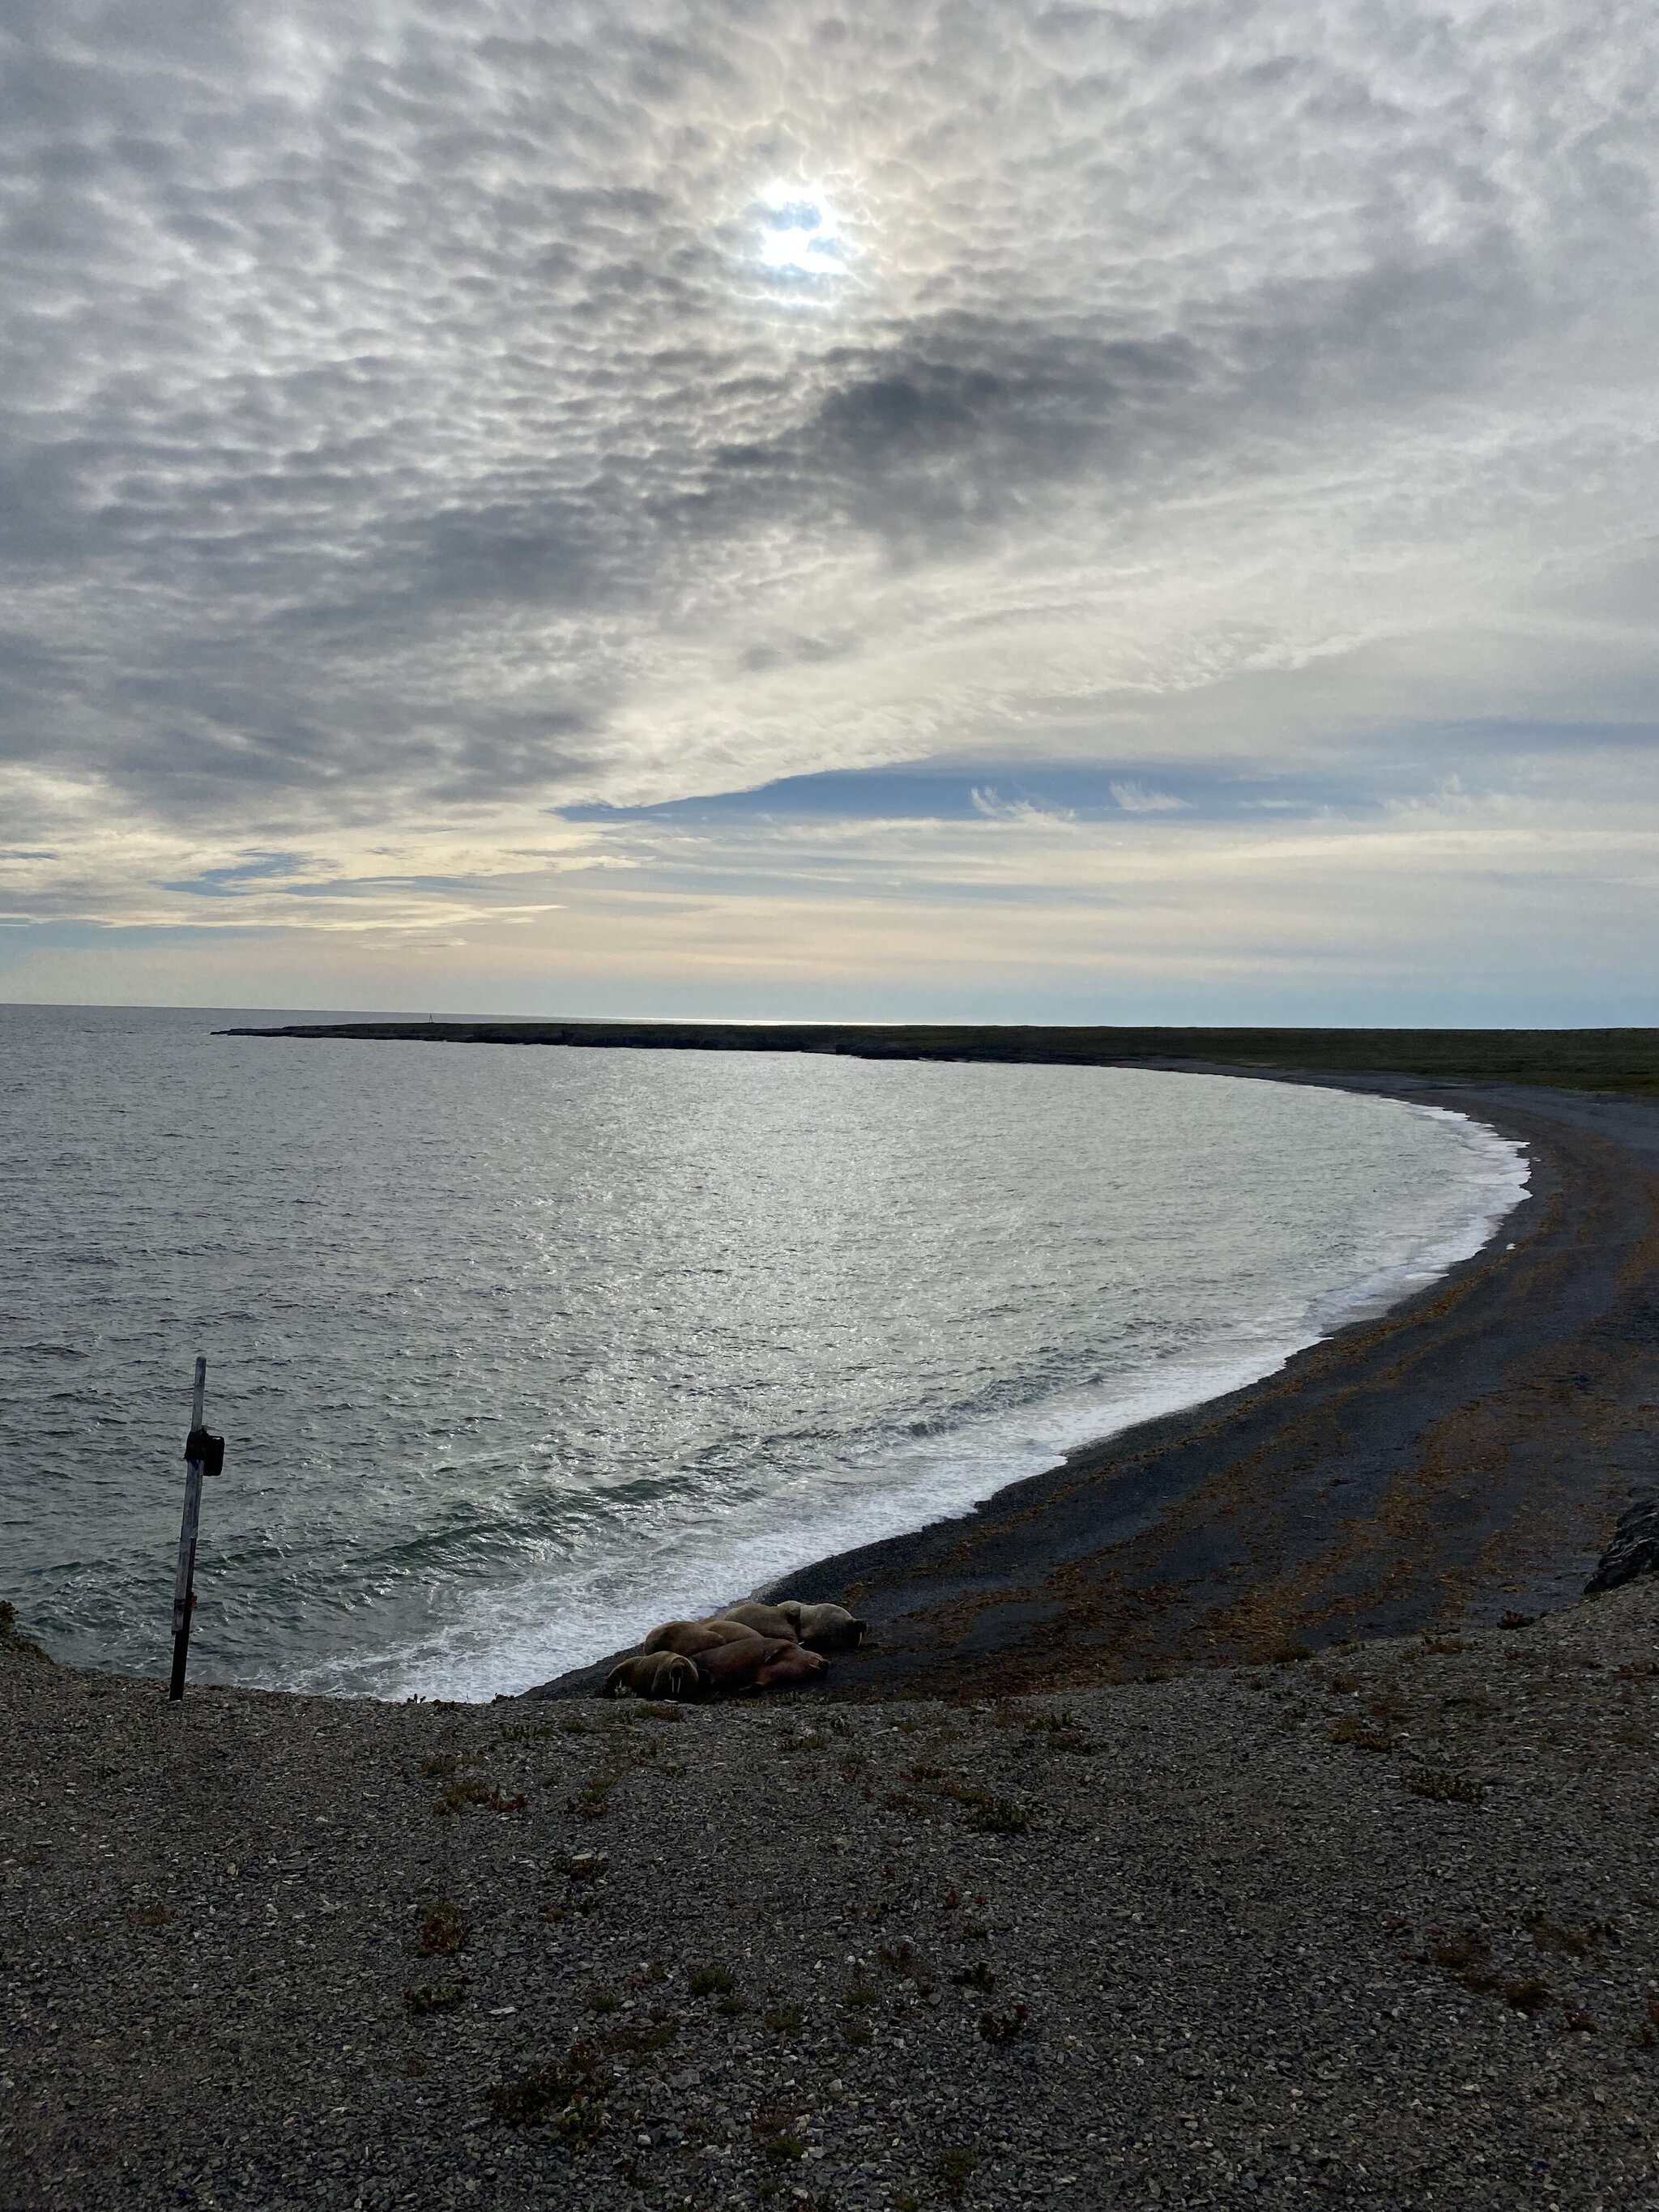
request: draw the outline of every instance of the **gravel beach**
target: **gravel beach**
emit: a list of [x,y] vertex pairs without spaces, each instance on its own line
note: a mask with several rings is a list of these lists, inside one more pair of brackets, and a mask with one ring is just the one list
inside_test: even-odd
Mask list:
[[0,2212],[145,2208],[619,2207],[907,2212],[938,2206],[1513,2208],[1659,2212],[1659,1577],[1586,1601],[1576,1595],[1631,1497],[1659,1491],[1659,1110],[1642,1100],[1346,1074],[1339,1079],[1474,1113],[1529,1143],[1534,1191],[1492,1246],[1416,1298],[1305,1352],[1266,1383],[1098,1446],[954,1521],[793,1577],[797,1595],[854,1601],[875,1629],[820,1693],[683,1707],[601,1702],[590,1670],[489,1706],[332,1700],[204,1687],[172,1708],[161,1684],[59,1667],[0,1619]]
[[1659,2207],[1659,1583],[1651,1578],[1528,1626],[1376,1643],[1306,1660],[992,1703],[382,1705],[204,1688],[171,1709],[159,1684],[68,1671],[13,1643],[0,1656],[5,1844],[0,2199],[7,2207],[793,2207],[1052,2206]]
[[[1513,1609],[1539,1613],[1572,1601],[1631,1498],[1659,1492],[1659,1108],[1649,1102],[1530,1086],[1425,1085],[1395,1075],[1309,1076],[1465,1113],[1526,1144],[1531,1189],[1481,1251],[1384,1313],[1337,1331],[1260,1382],[1073,1452],[1059,1468],[1006,1488],[969,1513],[818,1563],[788,1577],[792,1595],[853,1606],[878,1632],[834,1669],[831,1696],[990,1696],[1124,1679],[1162,1665],[1266,1660],[1282,1649],[1490,1624]],[[603,1682],[609,1659],[540,1686],[544,1697],[591,1694]],[[710,1589],[709,1609],[741,1593]]]

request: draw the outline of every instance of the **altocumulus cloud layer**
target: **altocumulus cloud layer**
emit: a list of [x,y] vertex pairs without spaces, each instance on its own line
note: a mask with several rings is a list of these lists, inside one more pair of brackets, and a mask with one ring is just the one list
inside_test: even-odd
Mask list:
[[[0,891],[27,995],[375,1000],[474,987],[526,1003],[630,1002],[805,1005],[830,976],[921,1007],[970,968],[998,991],[1110,1010],[1115,992],[1274,985],[1301,1006],[1389,990],[1454,939],[1479,999],[1502,1012],[1547,939],[1560,1005],[1602,1018],[1627,1006],[1655,883],[1656,108],[1659,24],[1647,7],[1552,0],[1509,4],[802,5],[10,3],[3,14],[4,445],[0,455]],[[888,805],[896,763],[937,770],[939,805]],[[784,780],[775,805],[711,815],[679,803]]]

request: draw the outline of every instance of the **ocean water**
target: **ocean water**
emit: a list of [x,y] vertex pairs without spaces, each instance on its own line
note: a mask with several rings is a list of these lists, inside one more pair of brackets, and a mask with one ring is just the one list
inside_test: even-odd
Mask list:
[[228,1437],[226,1468],[204,1500],[192,1678],[359,1694],[487,1698],[617,1648],[657,1619],[729,1600],[828,1553],[958,1512],[1079,1443],[1263,1376],[1333,1327],[1391,1303],[1481,1246],[1525,1189],[1525,1158],[1492,1132],[1455,1115],[1321,1089],[1138,1071],[871,1062],[817,1057],[240,1040],[212,1035],[233,1013],[0,1009],[0,1589],[62,1658],[134,1673],[165,1673],[192,1357],[209,1358],[208,1422]]

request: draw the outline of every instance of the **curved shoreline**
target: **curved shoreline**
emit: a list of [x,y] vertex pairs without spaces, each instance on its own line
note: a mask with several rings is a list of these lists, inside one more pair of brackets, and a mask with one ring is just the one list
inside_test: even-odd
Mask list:
[[[1182,1060],[1170,1069],[1366,1091],[1468,1114],[1528,1148],[1532,1188],[1480,1251],[1387,1311],[1339,1329],[1259,1382],[1070,1451],[1056,1468],[1006,1486],[968,1513],[817,1562],[787,1577],[794,1595],[854,1604],[873,1625],[870,1647],[837,1661],[827,1694],[966,1696],[1062,1687],[1179,1666],[1246,1662],[1338,1642],[1440,1629],[1548,1609],[1577,1595],[1631,1494],[1659,1486],[1652,1413],[1659,1386],[1659,1113],[1646,1103],[1596,1094],[1320,1070],[1257,1070]],[[527,1694],[538,1698],[592,1695],[609,1660],[565,1673]]]

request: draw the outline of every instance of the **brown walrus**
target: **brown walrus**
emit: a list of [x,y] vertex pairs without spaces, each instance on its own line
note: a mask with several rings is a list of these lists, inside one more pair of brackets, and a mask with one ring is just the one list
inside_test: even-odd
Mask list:
[[843,1651],[857,1648],[867,1631],[867,1624],[841,1606],[830,1603],[813,1604],[794,1600],[784,1600],[776,1609],[793,1621],[799,1642],[819,1652]]
[[672,1652],[655,1651],[632,1656],[614,1667],[606,1679],[605,1693],[611,1697],[630,1696],[683,1700],[696,1697],[702,1686],[696,1665],[691,1658]]
[[647,1653],[665,1650],[690,1657],[723,1644],[755,1637],[757,1632],[737,1621],[723,1620],[674,1620],[655,1626],[644,1639],[644,1649]]
[[698,1655],[695,1664],[705,1688],[723,1692],[786,1686],[811,1680],[827,1670],[828,1661],[789,1638],[753,1638],[720,1646]]
[[795,1626],[782,1607],[757,1601],[745,1601],[726,1608],[717,1618],[721,1621],[739,1623],[764,1638],[799,1641]]

